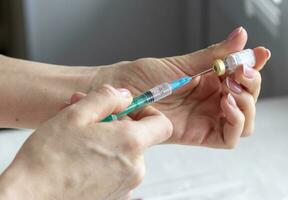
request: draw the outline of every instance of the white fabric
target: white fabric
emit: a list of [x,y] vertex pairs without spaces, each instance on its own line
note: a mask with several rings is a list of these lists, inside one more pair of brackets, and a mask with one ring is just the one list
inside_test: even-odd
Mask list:
[[[134,192],[133,196],[142,198],[146,200],[188,200],[192,199],[203,200],[217,199],[226,200],[288,200],[288,133],[287,129],[288,123],[288,98],[280,98],[276,99],[269,99],[260,101],[257,105],[256,130],[254,134],[250,137],[242,139],[236,149],[232,150],[222,150],[194,147],[174,145],[164,145],[155,147],[149,150],[146,154],[146,158],[147,170],[145,180]],[[8,131],[0,131],[0,172],[9,164],[20,147],[31,131],[27,130],[10,130]]]

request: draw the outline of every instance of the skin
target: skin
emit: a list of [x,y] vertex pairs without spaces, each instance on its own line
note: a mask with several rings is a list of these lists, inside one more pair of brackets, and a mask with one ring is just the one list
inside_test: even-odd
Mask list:
[[40,126],[24,144],[13,163],[5,172],[0,179],[0,199],[6,199],[21,200],[26,199],[33,200],[39,199],[43,200],[60,199],[74,200],[79,199],[90,200],[98,199],[115,200],[128,199],[131,190],[135,188],[142,180],[145,172],[143,153],[150,146],[161,143],[171,136],[172,132],[172,123],[162,113],[151,107],[147,107],[140,112],[137,117],[137,121],[129,120],[116,121],[109,123],[102,123],[98,121],[109,114],[121,111],[130,104],[132,100],[131,96],[124,96],[117,90],[111,86],[105,85],[98,90],[90,93],[84,98],[70,106]]
[[[247,136],[253,133],[254,128],[255,110],[255,104],[259,95],[261,84],[261,76],[259,72],[270,57],[270,52],[263,47],[258,47],[253,49],[256,57],[256,66],[252,70],[254,74],[254,78],[247,78],[243,73],[243,67],[239,67],[234,74],[229,77],[237,82],[242,91],[238,94],[227,88],[226,77],[218,77],[212,73],[197,78],[184,88],[181,89],[171,96],[153,105],[167,116],[171,121],[173,125],[173,134],[166,143],[171,143],[202,146],[218,148],[233,148],[239,140],[240,136]],[[215,59],[224,57],[229,54],[243,49],[247,40],[247,33],[244,28],[240,28],[240,31],[233,37],[211,46],[206,49],[195,52],[187,55],[157,59],[155,58],[147,58],[141,59],[131,62],[124,62],[116,64],[106,68],[101,68],[99,73],[105,77],[109,77],[106,82],[119,87],[128,88],[132,93],[136,95],[161,83],[170,81],[184,76],[196,74],[206,69],[210,66]],[[230,104],[227,99],[229,92],[237,105]],[[95,89],[99,84],[100,80],[95,79],[93,83]]]
[[[132,62],[128,61],[95,68],[87,67],[67,67],[24,61],[0,56],[0,90],[4,97],[0,99],[0,123],[1,127],[37,128],[42,123],[56,114],[66,106],[72,94],[76,91],[86,93],[107,83],[116,87],[126,88],[136,95],[161,83],[173,80],[185,75],[193,75],[206,69],[210,66],[214,59],[223,57],[230,53],[242,50],[247,42],[247,33],[243,27],[234,36],[210,47],[187,55],[163,58],[144,58]],[[162,101],[153,105],[167,116],[173,124],[173,134],[165,143],[172,143],[203,146],[218,148],[234,148],[240,137],[252,134],[254,129],[255,107],[261,85],[261,76],[259,72],[270,57],[269,51],[263,47],[258,47],[254,49],[256,57],[255,78],[246,79],[240,67],[231,78],[237,81],[243,90],[240,95],[235,93],[226,87],[224,77],[218,77],[212,73],[197,78],[186,87],[178,91],[173,95]],[[228,93],[232,94],[237,104],[235,108],[227,102]]]
[[91,90],[91,85],[92,81],[97,75],[98,69],[89,67],[68,67],[56,65],[46,64],[16,59],[0,55],[0,90],[1,94],[0,103],[0,126],[10,128],[31,128],[36,129],[39,125],[57,114],[65,105],[65,103],[75,91],[79,91],[87,93]]
[[[85,67],[73,67],[57,66],[19,60],[0,56],[0,90],[4,97],[0,99],[0,127],[14,127],[37,128],[36,132],[28,139],[17,155],[14,161],[0,178],[0,199],[61,199],[68,197],[67,199],[125,199],[130,191],[141,181],[144,166],[142,157],[144,149],[154,144],[165,143],[171,143],[221,148],[234,148],[241,136],[249,136],[254,130],[255,106],[260,90],[261,80],[260,71],[270,56],[269,51],[263,47],[258,47],[253,50],[256,56],[256,65],[252,71],[253,77],[248,77],[243,73],[248,70],[243,66],[238,68],[234,74],[218,77],[212,73],[194,79],[191,83],[163,101],[153,104],[155,108],[149,107],[134,113],[122,120],[106,123],[98,122],[109,114],[119,112],[131,102],[131,97],[123,103],[116,91],[110,86],[101,87],[105,82],[118,88],[127,88],[134,96],[161,83],[173,80],[186,75],[193,75],[206,69],[210,66],[214,59],[223,57],[230,53],[243,49],[247,40],[247,32],[242,28],[232,37],[220,43],[187,55],[163,58],[147,58],[108,65],[95,68]],[[234,90],[226,83],[234,80]],[[127,179],[127,174],[135,175]],[[235,84],[238,89],[235,93]],[[163,114],[154,109],[160,110]]]

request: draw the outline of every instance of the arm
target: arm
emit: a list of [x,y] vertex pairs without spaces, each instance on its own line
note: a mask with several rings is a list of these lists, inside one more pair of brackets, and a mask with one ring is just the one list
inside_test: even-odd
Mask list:
[[143,179],[145,166],[143,155],[145,150],[151,146],[161,143],[169,138],[172,132],[172,124],[162,113],[148,106],[136,115],[135,120],[124,120],[107,123],[99,123],[99,120],[112,113],[121,111],[131,103],[132,99],[130,92],[124,89],[117,89],[106,85],[96,91],[92,91],[86,96],[60,112],[54,117],[42,124],[25,142],[13,162],[0,177],[0,199],[27,200],[49,200],[53,199],[72,200],[110,199],[111,200],[128,199],[129,194]]
[[83,67],[66,67],[20,60],[0,55],[0,90],[1,94],[0,103],[0,127],[14,127],[35,128],[42,122],[54,115],[62,108],[65,106],[65,103],[74,91],[79,91],[87,93],[90,89],[92,79],[97,73],[97,68]]
[[[225,40],[206,49],[180,56],[161,58],[146,58],[128,62],[122,62],[99,68],[72,68],[39,64],[21,61],[20,66],[29,65],[25,67],[18,67],[17,76],[13,71],[13,62],[7,58],[7,63],[12,62],[12,67],[2,69],[10,71],[10,77],[19,77],[13,81],[8,78],[7,82],[13,82],[14,86],[1,86],[4,94],[8,91],[10,99],[6,97],[8,103],[3,103],[0,108],[4,113],[0,120],[7,127],[34,127],[54,114],[64,106],[68,96],[74,91],[78,91],[86,93],[92,89],[96,89],[104,83],[112,85],[116,87],[129,89],[134,96],[161,83],[169,81],[185,76],[190,76],[206,69],[218,58],[222,58],[229,54],[243,49],[247,40],[247,33],[244,28],[238,27]],[[256,59],[256,64],[253,68],[239,67],[229,78],[219,77],[212,73],[197,78],[170,97],[153,105],[167,116],[173,124],[173,133],[167,142],[172,143],[222,148],[233,148],[242,136],[248,136],[254,132],[255,106],[261,87],[261,76],[260,71],[271,56],[270,51],[263,47],[253,48]],[[19,88],[16,94],[14,87]],[[23,73],[19,74],[19,71],[24,71]],[[43,65],[40,70],[39,65]],[[28,87],[33,86],[33,90]],[[14,89],[9,91],[9,87]]]

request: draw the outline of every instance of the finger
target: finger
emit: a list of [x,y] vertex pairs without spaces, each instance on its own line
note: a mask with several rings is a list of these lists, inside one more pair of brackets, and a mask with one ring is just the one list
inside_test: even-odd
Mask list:
[[203,50],[198,51],[193,53],[181,56],[166,58],[165,59],[169,60],[169,62],[177,66],[181,69],[186,73],[192,75],[203,70],[208,68],[212,64],[215,59],[224,57],[225,56],[231,53],[239,51],[243,49],[247,41],[247,34],[246,30],[242,27],[238,27],[240,28],[235,29],[228,37],[227,39],[217,44],[215,44]]
[[221,107],[224,114],[226,118],[226,121],[223,128],[223,133],[224,147],[229,148],[234,148],[238,142],[240,137],[243,130],[245,119],[243,114],[238,107],[235,100],[232,95],[229,92],[228,95],[223,96],[221,100]]
[[228,77],[225,82],[223,86],[224,90],[228,93],[232,93],[231,94],[234,98],[238,107],[243,113],[245,117],[245,122],[242,134],[242,136],[248,136],[252,134],[254,130],[254,123],[256,110],[255,109],[255,102],[253,96],[241,88],[241,86],[236,82],[232,79]]
[[130,121],[134,120],[130,117],[131,116],[125,115],[123,116],[117,120],[121,121],[126,120]]
[[257,100],[260,92],[261,84],[261,75],[258,71],[251,67],[247,66],[244,65],[244,66],[237,68],[234,75],[234,78],[236,81],[237,82],[243,86],[244,86],[248,93],[250,93],[253,97],[255,103]]
[[70,101],[70,105],[76,103],[82,99],[86,96],[87,96],[87,94],[80,92],[76,92],[71,96]]
[[87,95],[81,92],[75,92],[70,98],[68,101],[64,102],[64,103],[60,108],[60,110],[62,110],[75,103],[82,99],[82,98],[86,96]]
[[266,63],[270,58],[271,57],[271,53],[270,50],[263,47],[257,47],[253,49],[255,56],[256,60],[256,64],[255,64],[254,68],[259,71],[263,68]]
[[137,112],[132,114],[131,116],[134,120],[138,120],[135,122],[142,127],[143,134],[138,134],[139,137],[141,137],[141,141],[143,142],[143,146],[147,148],[153,145],[159,144],[165,141],[170,138],[173,129],[171,121],[163,114],[159,111],[151,106],[148,106],[143,109]]
[[129,91],[125,89],[116,89],[109,85],[105,85],[97,91],[93,91],[76,103],[70,106],[69,113],[70,111],[70,117],[77,120],[80,123],[87,123],[91,122],[100,121],[110,114],[113,113],[117,113],[121,111],[127,107],[132,101],[132,97]]

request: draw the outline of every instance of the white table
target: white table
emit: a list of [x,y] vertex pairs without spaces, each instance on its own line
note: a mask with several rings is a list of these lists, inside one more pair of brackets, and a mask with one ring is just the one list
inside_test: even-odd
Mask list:
[[[243,138],[235,150],[220,150],[204,148],[172,145],[164,145],[155,147],[149,150],[146,154],[147,173],[144,181],[139,188],[134,191],[134,197],[141,197],[147,200],[171,200],[169,199],[178,200],[201,199],[205,200],[216,199],[226,200],[230,199],[237,200],[288,200],[288,98],[280,98],[276,99],[268,99],[260,101],[257,105],[256,129],[255,134],[247,138]],[[0,172],[10,163],[17,151],[21,145],[31,132],[30,130],[10,130],[6,131],[0,131]]]

